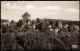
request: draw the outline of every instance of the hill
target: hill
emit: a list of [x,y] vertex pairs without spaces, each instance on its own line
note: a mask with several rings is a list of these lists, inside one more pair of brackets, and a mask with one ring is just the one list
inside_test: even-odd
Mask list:
[[64,26],[64,24],[73,25],[80,25],[79,22],[80,24],[80,21],[74,21],[66,20],[54,19],[46,19],[47,21],[51,21],[55,23],[59,20],[63,23]]
[[1,19],[1,23],[8,22],[9,22],[9,20],[3,19]]

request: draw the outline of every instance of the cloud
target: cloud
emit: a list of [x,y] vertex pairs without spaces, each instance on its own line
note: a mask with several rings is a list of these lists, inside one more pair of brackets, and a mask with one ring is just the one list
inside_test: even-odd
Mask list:
[[26,8],[29,9],[41,10],[60,10],[61,8],[56,6],[52,6],[40,7],[35,6],[31,5],[27,5]]
[[78,10],[71,8],[67,9],[66,10],[66,11],[73,12],[77,12]]
[[[72,19],[72,20],[78,19],[79,17],[78,15],[79,15],[79,10],[74,8],[62,8],[63,7],[57,6],[56,5],[55,6],[54,5],[52,6],[52,5],[47,5],[48,6],[32,5],[32,4],[27,4],[27,5],[26,4],[23,6],[21,4],[18,4],[18,3],[11,3],[11,2],[2,3],[1,5],[3,6],[4,8],[8,10],[7,13],[9,13],[9,14],[5,14],[5,13],[3,13],[4,15],[3,16],[5,15],[5,18],[6,16],[11,18],[11,16],[13,17],[16,17],[14,19],[16,19],[16,18],[19,19],[19,17],[21,17],[23,13],[24,14],[25,12],[28,12],[30,14],[32,19],[36,19],[38,16],[39,18],[51,18],[51,19],[68,19],[69,20],[70,19],[71,20]],[[14,9],[13,11],[12,9]],[[10,14],[10,13],[12,13]],[[12,15],[10,16],[10,15]],[[72,17],[74,17],[72,18]],[[76,18],[76,17],[78,17]],[[39,6],[40,6],[40,7]],[[2,9],[2,8],[1,8]],[[5,11],[5,10],[4,11]],[[8,15],[8,16],[7,16]],[[18,18],[17,17],[18,17]],[[13,18],[12,19],[13,19]]]
[[4,8],[9,9],[21,9],[22,7],[21,6],[16,4],[16,3],[11,4],[10,2],[3,4]]
[[38,7],[31,5],[27,5],[26,8],[29,9],[34,9]]
[[73,8],[64,9],[60,7],[56,6],[50,6],[40,7],[28,4],[28,5],[23,6],[19,5],[16,3],[11,3],[9,2],[2,5],[7,9],[11,9],[20,10],[49,10],[60,11],[65,10],[63,11],[75,12],[80,11]]
[[15,3],[11,4],[9,1],[7,4],[6,2],[3,6],[7,9],[12,9],[25,10],[29,9],[33,9],[37,10],[35,9],[40,10],[40,9],[43,10],[60,10],[62,8],[55,6],[49,6],[43,7],[39,7],[32,5],[29,4],[24,6],[19,5]]
[[44,7],[41,9],[53,10],[60,10],[62,8],[55,6],[46,6],[48,7]]

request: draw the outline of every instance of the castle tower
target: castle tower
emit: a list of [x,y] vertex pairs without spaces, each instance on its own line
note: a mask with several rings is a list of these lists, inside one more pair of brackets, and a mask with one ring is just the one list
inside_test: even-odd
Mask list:
[[30,20],[30,16],[27,12],[22,16],[23,18],[23,23],[24,25],[28,25],[28,24]]

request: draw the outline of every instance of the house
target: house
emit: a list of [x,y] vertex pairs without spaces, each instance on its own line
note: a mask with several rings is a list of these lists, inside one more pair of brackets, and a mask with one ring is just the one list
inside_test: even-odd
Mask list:
[[74,26],[74,29],[79,31],[79,26]]
[[68,24],[66,24],[62,26],[64,27],[62,28],[68,28],[69,27]]

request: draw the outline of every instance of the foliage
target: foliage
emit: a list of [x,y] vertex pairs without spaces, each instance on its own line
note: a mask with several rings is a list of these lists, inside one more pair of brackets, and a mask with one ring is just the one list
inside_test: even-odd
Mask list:
[[21,27],[23,24],[22,20],[20,20],[17,22],[17,26]]
[[[2,28],[3,31],[3,29],[7,31],[3,33],[2,31],[1,33],[1,47],[3,51],[8,51],[6,50],[10,51],[14,51],[17,50],[15,51],[23,50],[21,51],[26,50],[36,50],[37,51],[37,49],[44,50],[51,50],[60,49],[58,50],[69,48],[70,50],[71,46],[71,45],[75,44],[79,45],[79,41],[78,37],[79,35],[79,31],[74,30],[74,27],[73,29],[74,26],[70,26],[70,31],[66,32],[65,29],[60,30],[60,33],[59,31],[57,36],[54,32],[55,31],[45,30],[47,31],[44,30],[43,32],[34,30],[33,29],[29,29],[27,25],[24,26],[23,29],[20,29],[22,25],[23,25],[22,20],[20,20],[17,22],[17,26],[14,26],[16,27],[2,25],[1,29]],[[54,24],[56,24],[55,21]]]
[[40,21],[39,17],[38,19],[37,17],[36,22],[39,23]]
[[15,23],[14,19],[13,21],[12,19],[10,23]]

